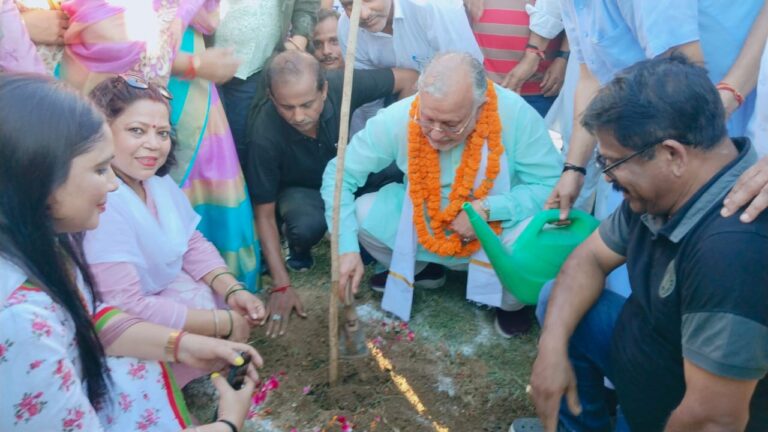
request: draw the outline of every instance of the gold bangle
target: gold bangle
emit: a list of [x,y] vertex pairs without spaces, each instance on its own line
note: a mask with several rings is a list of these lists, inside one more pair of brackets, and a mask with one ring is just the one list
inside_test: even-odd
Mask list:
[[228,300],[231,295],[237,292],[242,291],[248,291],[244,288],[240,287],[232,290],[226,294],[225,299],[225,304],[229,305],[228,304]]
[[174,354],[176,351],[176,345],[180,332],[175,330],[170,332],[164,349],[166,361],[172,362],[175,361]]
[[223,275],[228,274],[232,275],[234,278],[234,274],[232,272],[228,271],[222,271],[214,276],[211,281],[210,284],[210,286],[213,290],[216,279]]
[[219,321],[216,309],[212,309],[212,311],[214,319],[214,336],[215,338],[219,338]]
[[236,281],[236,282],[232,284],[226,289],[224,297],[225,304],[227,304],[229,296],[233,293],[238,286],[242,288],[240,289],[245,289],[246,287],[244,283],[239,281]]

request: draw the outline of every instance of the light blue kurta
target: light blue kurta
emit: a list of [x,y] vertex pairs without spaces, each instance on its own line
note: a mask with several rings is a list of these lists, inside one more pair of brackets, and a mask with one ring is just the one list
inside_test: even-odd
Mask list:
[[[559,178],[563,162],[562,157],[553,145],[543,120],[520,96],[506,89],[495,86],[502,125],[502,140],[509,165],[510,191],[503,195],[489,196],[490,220],[500,220],[504,229],[509,229],[542,209],[544,201]],[[381,111],[367,122],[367,126],[353,137],[346,151],[340,215],[340,254],[359,251],[357,236],[359,227],[356,219],[353,192],[364,184],[369,174],[382,170],[394,161],[407,176],[408,171],[407,150],[407,133],[412,97],[400,101]],[[394,246],[405,190],[404,184],[390,184],[381,189],[362,228],[390,247]],[[452,184],[455,171],[460,164],[464,143],[440,154],[441,192],[444,209]],[[333,193],[336,169],[336,159],[332,159],[324,172],[321,191],[325,204],[327,225],[331,228]],[[441,257],[426,251],[419,245],[416,256],[419,261],[437,262],[450,265],[467,262],[467,258],[461,259]]]
[[[659,56],[671,48],[699,40],[711,80],[716,83],[722,79],[737,57],[754,20],[764,3],[760,0],[561,0],[563,21],[572,52],[578,63],[584,63],[601,84],[607,83],[620,71],[642,60]],[[754,98],[752,94],[728,121],[729,132],[734,136],[743,136],[754,108]]]

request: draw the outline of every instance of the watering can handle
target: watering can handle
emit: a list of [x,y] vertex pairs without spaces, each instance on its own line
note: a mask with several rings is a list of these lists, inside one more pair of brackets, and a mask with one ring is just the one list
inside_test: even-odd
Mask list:
[[[517,241],[522,243],[530,237],[538,234],[543,229],[545,225],[560,222],[560,209],[548,209],[540,212],[536,214],[528,225],[523,231]],[[567,220],[573,223],[577,223],[583,220],[587,214],[577,209],[571,209]]]

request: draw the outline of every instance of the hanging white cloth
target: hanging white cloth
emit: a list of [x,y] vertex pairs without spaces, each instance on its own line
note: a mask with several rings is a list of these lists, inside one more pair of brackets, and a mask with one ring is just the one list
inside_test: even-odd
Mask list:
[[[414,277],[417,247],[417,237],[413,221],[413,203],[410,198],[410,186],[407,186],[391,263],[382,301],[382,309],[393,313],[406,322],[410,320],[413,298]],[[501,306],[503,288],[484,251],[481,247],[469,260],[467,287],[467,299],[496,307]],[[506,194],[510,189],[510,176],[506,157],[500,157],[500,170],[488,195]],[[488,148],[487,141],[482,149],[481,161],[475,181],[474,188],[478,188],[485,177],[487,164]]]

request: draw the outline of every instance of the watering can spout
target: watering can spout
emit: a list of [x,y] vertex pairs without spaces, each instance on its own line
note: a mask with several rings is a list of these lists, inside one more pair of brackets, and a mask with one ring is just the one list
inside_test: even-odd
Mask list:
[[470,203],[463,203],[463,209],[467,214],[470,222],[483,249],[494,267],[499,266],[505,266],[512,265],[511,258],[511,251],[502,242],[500,238],[492,229],[488,224],[474,209]]

